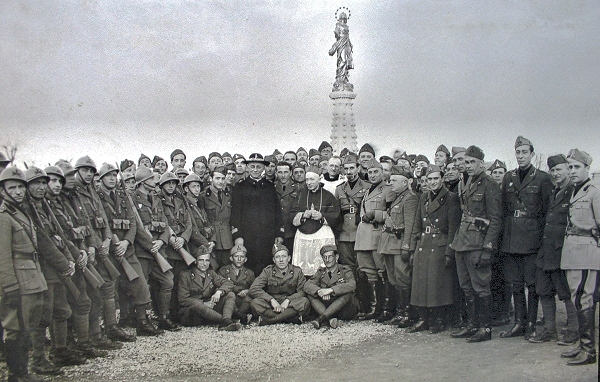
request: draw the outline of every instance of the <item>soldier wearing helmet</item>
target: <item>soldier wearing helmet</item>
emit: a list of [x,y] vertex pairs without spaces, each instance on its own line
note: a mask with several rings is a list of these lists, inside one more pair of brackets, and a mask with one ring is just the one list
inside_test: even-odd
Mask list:
[[[209,248],[211,252],[215,245],[215,240],[209,241],[214,232],[203,207],[199,205],[198,198],[201,192],[201,178],[193,172],[184,179],[182,187],[187,209],[188,209],[192,223],[192,232],[188,244],[193,254],[201,245]],[[213,269],[218,269],[218,265],[213,258],[212,263]]]

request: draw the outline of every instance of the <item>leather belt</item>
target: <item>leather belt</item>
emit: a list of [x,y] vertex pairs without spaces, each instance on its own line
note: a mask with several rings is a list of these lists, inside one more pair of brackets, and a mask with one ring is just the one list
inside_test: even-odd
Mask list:
[[590,229],[584,229],[574,226],[569,226],[571,227],[566,227],[566,235],[583,236],[588,237],[592,237],[592,230]]
[[440,229],[436,227],[428,226],[426,226],[424,231],[423,234],[436,234],[440,233]]
[[37,252],[29,253],[13,252],[13,258],[16,259],[33,260],[31,261],[37,262],[39,261],[39,257]]
[[356,207],[352,206],[348,207],[346,207],[342,209],[342,212],[345,214],[355,214],[356,212]]
[[518,218],[535,218],[534,214],[530,211],[522,210],[515,210],[513,214],[513,217]]
[[463,215],[461,219],[462,222],[471,223],[473,223],[475,220],[475,218],[471,216],[465,215]]

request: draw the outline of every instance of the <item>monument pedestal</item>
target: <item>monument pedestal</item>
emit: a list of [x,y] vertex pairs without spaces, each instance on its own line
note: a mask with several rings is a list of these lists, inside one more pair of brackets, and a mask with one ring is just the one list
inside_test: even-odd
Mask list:
[[352,106],[357,93],[344,91],[331,92],[329,96],[333,101],[334,108],[333,112],[332,131],[330,136],[331,140],[331,144],[334,150],[334,153],[339,154],[343,148],[347,148],[351,151],[356,153],[358,152],[356,128]]

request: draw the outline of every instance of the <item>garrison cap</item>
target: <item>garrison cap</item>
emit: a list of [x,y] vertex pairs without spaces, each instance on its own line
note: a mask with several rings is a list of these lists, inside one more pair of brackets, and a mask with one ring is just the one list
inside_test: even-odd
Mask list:
[[135,165],[135,164],[132,160],[126,159],[120,163],[120,170],[123,171]]
[[452,157],[456,156],[458,153],[465,152],[466,150],[466,148],[462,147],[452,147]]
[[232,158],[234,163],[240,159],[245,160],[245,157],[241,154],[235,153],[237,154],[234,154]]
[[259,153],[252,153],[247,160],[245,160],[242,162],[246,164],[253,163],[261,163],[264,165],[269,165],[269,162],[265,161],[263,156]]
[[375,156],[375,151],[371,145],[367,143],[365,143],[360,149],[358,154],[360,155],[363,152],[368,152]]
[[345,147],[341,150],[340,155],[340,157],[343,157],[349,153],[349,149]]
[[230,251],[230,255],[234,256],[233,255],[239,252],[244,252],[242,253],[247,254],[247,250],[244,246],[240,244],[237,244],[233,246]]
[[47,175],[52,175],[50,174],[57,176],[62,179],[62,182],[65,182],[65,177],[63,172],[59,167],[55,166],[49,166],[44,169]]
[[343,160],[343,165],[350,164],[357,164],[357,160],[355,156],[353,155],[346,155]]
[[184,156],[184,159],[186,159],[186,156],[184,152],[180,149],[176,149],[171,153],[170,158],[172,162],[173,160],[176,155],[180,155],[180,154]]
[[381,156],[379,159],[379,160],[381,163],[385,162],[393,164],[395,164],[395,163],[394,159],[389,156]]
[[330,244],[325,244],[327,245],[323,245],[320,249],[320,254],[321,256],[327,252],[335,252],[337,255],[338,250],[336,245]]
[[277,149],[275,149],[272,155],[276,156],[278,155],[282,155],[282,153]]
[[229,157],[229,158],[233,158],[231,154],[227,152],[225,152],[222,154],[222,158]]
[[152,167],[155,167],[156,164],[161,161],[165,161],[166,164],[166,162],[162,157],[155,155],[153,158],[152,163]]
[[333,148],[329,142],[325,141],[323,141],[320,145],[318,149],[319,152],[323,151],[325,148],[329,148],[333,149]]
[[141,167],[137,169],[135,173],[135,177],[136,185],[141,183],[149,179],[154,177],[154,172],[150,169],[146,167]]
[[399,175],[403,176],[407,178],[412,178],[412,173],[403,167],[404,166],[393,165],[391,171],[391,175]]
[[555,167],[556,165],[564,163],[568,163],[568,161],[566,157],[562,154],[557,154],[559,155],[555,155],[548,157],[547,162],[548,168],[551,169]]
[[80,168],[85,167],[92,168],[96,173],[97,171],[96,166],[94,161],[88,156],[85,156],[78,159],[75,164],[75,168],[76,170]]
[[367,169],[375,168],[379,168],[382,169],[382,167],[380,163],[375,159],[371,159],[367,165]]
[[438,166],[434,164],[429,164],[427,167],[426,172],[426,176],[427,176],[432,173],[438,172],[442,174],[443,176],[444,172],[443,169]]
[[0,164],[6,164],[10,163],[10,162],[3,153],[0,152]]
[[321,174],[321,169],[319,167],[315,166],[308,166],[305,170],[305,171],[307,175],[310,171],[311,172],[316,174],[319,175]]
[[592,158],[589,154],[585,152],[575,148],[570,150],[567,156],[567,159],[570,159],[578,161],[588,166],[592,164]]
[[208,161],[209,161],[214,157],[218,157],[222,159],[222,157],[220,153],[216,152],[211,152],[213,153],[210,153],[208,157]]
[[311,158],[311,157],[319,155],[320,157],[320,151],[319,151],[315,149],[310,149],[309,154],[309,158]]
[[300,168],[306,171],[306,166],[301,162],[295,162],[292,169],[293,170],[297,168]]
[[273,256],[277,253],[281,251],[285,251],[289,256],[289,251],[287,247],[282,244],[274,244],[273,248],[272,249],[272,254]]
[[174,172],[175,175],[184,174],[187,176],[188,174],[189,176],[189,171],[183,168],[177,168]]
[[428,158],[424,155],[422,154],[420,154],[415,157],[414,161],[415,165],[417,162],[423,161],[427,163],[428,164],[430,164],[430,162]]
[[266,155],[264,159],[265,159],[266,162],[272,163],[276,165],[277,165],[278,162],[275,156],[273,155]]
[[40,178],[46,179],[46,181],[50,180],[47,174],[44,170],[34,166],[32,166],[25,170],[25,176],[27,183]]
[[504,162],[503,162],[498,159],[496,159],[493,163],[488,169],[490,171],[492,171],[499,168],[503,168],[506,172],[507,170],[507,168]]
[[161,186],[166,183],[171,181],[175,181],[178,185],[179,181],[180,183],[179,178],[172,172],[168,171],[166,172],[160,176],[159,182],[159,186]]
[[405,152],[404,152],[398,157],[397,161],[401,160],[405,160],[409,162],[411,161],[407,153]]
[[235,163],[229,163],[225,165],[224,166],[226,170],[226,172],[233,171],[235,172],[236,168],[236,167]]
[[26,184],[27,183],[25,173],[20,169],[15,166],[9,166],[4,169],[0,174],[0,186],[4,181],[11,180],[20,181]]
[[207,166],[208,163],[206,157],[202,156],[200,156],[195,159],[194,160],[192,164],[193,166],[196,162],[200,162],[203,163]]
[[[214,168],[213,173],[220,173],[224,175],[225,176],[227,175],[228,167],[223,165],[219,165]],[[233,166],[235,166],[234,164]]]
[[76,172],[74,168],[71,163],[65,160],[58,160],[55,165],[61,169],[63,173],[64,177],[72,174]]
[[465,156],[467,156],[475,158],[482,160],[484,159],[484,152],[478,147],[474,145],[470,145],[465,152]]
[[308,155],[308,151],[302,147],[299,147],[296,152],[297,155],[300,152],[306,152]]
[[525,138],[522,136],[518,136],[515,142],[514,148],[516,149],[517,147],[525,145],[529,145],[533,146],[531,141],[526,138]]
[[119,170],[114,166],[110,164],[106,163],[104,163],[100,168],[100,169],[98,172],[98,174],[100,179],[104,176],[111,172],[118,172]]
[[414,163],[414,161],[417,155],[415,154],[408,154],[408,159],[410,163]]
[[446,153],[449,158],[451,154],[450,152],[446,146],[442,144],[436,149],[436,153],[441,151],[442,152]]
[[212,253],[212,251],[209,246],[201,245],[194,251],[194,257],[197,258],[203,255],[210,254]]
[[140,164],[143,159],[148,159],[148,161],[152,161],[151,160],[149,157],[142,153],[139,159],[138,160],[138,165]]

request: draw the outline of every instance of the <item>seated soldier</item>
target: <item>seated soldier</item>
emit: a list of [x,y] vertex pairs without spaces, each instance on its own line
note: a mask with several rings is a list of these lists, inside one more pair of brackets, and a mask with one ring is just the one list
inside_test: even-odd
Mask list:
[[253,313],[259,317],[259,326],[274,324],[279,322],[302,323],[302,317],[308,314],[310,310],[310,303],[305,296],[304,287],[306,280],[301,268],[289,264],[290,258],[289,251],[285,246],[276,244],[272,249],[274,265],[266,266],[250,287],[249,293],[252,298],[251,306]]
[[338,319],[343,320],[351,320],[358,313],[358,303],[354,295],[356,284],[352,270],[349,266],[342,265],[338,264],[339,257],[336,245],[324,245],[319,251],[325,266],[318,269],[316,273],[305,283],[304,289],[313,309],[319,316],[317,319],[311,322],[316,330],[328,323],[332,329],[338,327]]
[[230,262],[232,263],[218,269],[218,274],[232,282],[234,286],[232,290],[235,295],[235,309],[233,315],[234,318],[239,319],[241,323],[245,325],[249,324],[252,318],[250,304],[252,300],[248,293],[250,287],[255,280],[255,276],[252,270],[243,266],[247,260],[247,249],[242,245],[236,244],[231,250]]
[[235,307],[235,296],[232,291],[233,283],[210,269],[211,253],[208,247],[201,246],[195,251],[196,263],[195,268],[184,271],[181,274],[178,286],[181,323],[186,326],[196,326],[209,323],[219,323],[219,330],[234,331],[241,329],[241,324],[233,322],[231,318]]

